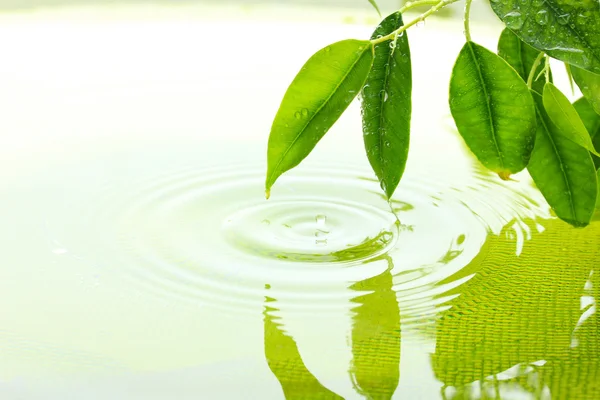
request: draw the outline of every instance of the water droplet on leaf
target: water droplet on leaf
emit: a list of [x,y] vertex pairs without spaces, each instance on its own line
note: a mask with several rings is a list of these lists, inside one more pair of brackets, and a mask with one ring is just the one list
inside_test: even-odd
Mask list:
[[560,25],[564,25],[568,24],[568,23],[570,19],[570,14],[562,14],[564,15],[559,15],[557,18],[557,20]]
[[519,30],[523,26],[524,20],[521,13],[517,11],[513,11],[509,13],[508,13],[504,16],[505,22],[508,28],[515,30]]
[[536,15],[536,17],[535,18],[537,23],[541,25],[546,25],[548,21],[548,15],[547,10],[540,10]]

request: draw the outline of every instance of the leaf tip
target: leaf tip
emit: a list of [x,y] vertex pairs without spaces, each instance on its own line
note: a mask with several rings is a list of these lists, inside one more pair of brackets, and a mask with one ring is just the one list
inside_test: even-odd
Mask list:
[[267,201],[270,197],[270,195],[271,191],[270,188],[266,188],[265,191],[265,197]]
[[500,171],[502,172],[498,172],[498,176],[504,181],[515,181],[515,180],[511,178],[511,176],[510,172],[506,171]]

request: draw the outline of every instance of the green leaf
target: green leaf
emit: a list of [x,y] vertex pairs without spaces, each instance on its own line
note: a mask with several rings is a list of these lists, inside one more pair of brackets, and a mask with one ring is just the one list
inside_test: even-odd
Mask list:
[[[409,43],[406,32],[397,38],[396,45],[393,50],[388,42],[383,42],[375,46],[375,55],[373,65],[362,93],[362,111],[364,142],[369,161],[380,182],[382,188],[389,200],[395,190],[404,171],[408,155],[410,131],[412,76]],[[394,13],[382,21],[373,34],[372,39],[386,35],[403,25],[401,13]]]
[[368,0],[370,4],[374,7],[380,17],[381,17],[381,13],[379,8],[375,0]]
[[[594,110],[588,101],[583,96],[573,104],[574,107],[586,128],[592,140],[595,150],[600,150],[600,116]],[[594,155],[593,158],[596,168],[600,168],[600,157]]]
[[537,133],[534,149],[528,167],[529,172],[540,191],[559,218],[576,227],[582,227],[588,225],[592,217],[596,203],[597,189],[596,173],[590,153],[584,148],[566,137],[552,121],[545,108],[543,99],[539,94],[532,92],[538,116]]
[[562,92],[551,83],[547,83],[544,87],[543,96],[543,101],[544,107],[553,122],[557,127],[562,135],[583,147],[598,156],[600,155],[595,149],[590,136],[584,124],[573,106]]
[[350,39],[337,42],[318,51],[303,66],[287,90],[272,125],[268,144],[267,161],[266,194],[268,199],[270,193],[270,189],[280,175],[296,166],[307,156],[353,100],[362,87],[370,70],[373,60],[373,46],[370,41],[363,41]]
[[471,150],[484,166],[497,173],[505,180],[512,174],[521,171],[527,166],[535,139],[536,121],[534,104],[526,84],[512,67],[500,57],[479,45],[468,41],[460,52],[452,71],[449,96],[451,112],[458,130]]
[[[534,63],[540,52],[522,41],[510,29],[506,28],[501,33],[498,44],[498,55],[508,62],[517,72],[526,83]],[[537,92],[541,94],[545,83],[545,79],[538,79],[533,82],[533,89]],[[540,63],[535,72],[535,78],[544,70],[544,64]]]
[[540,50],[557,59],[574,65],[592,72],[600,73],[600,2],[596,0],[491,0],[491,7],[496,14],[506,25],[510,29],[526,43]]
[[585,70],[576,67],[572,67],[572,74],[575,81],[582,93],[592,106],[596,113],[600,114],[600,75],[595,74]]

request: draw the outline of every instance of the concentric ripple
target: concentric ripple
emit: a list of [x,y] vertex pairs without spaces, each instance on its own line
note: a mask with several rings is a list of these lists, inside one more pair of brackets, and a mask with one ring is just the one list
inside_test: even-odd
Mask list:
[[270,295],[303,309],[344,307],[357,294],[347,289],[350,285],[390,271],[394,276],[395,287],[408,306],[422,307],[424,299],[432,297],[434,283],[461,269],[476,255],[490,233],[497,233],[506,223],[534,217],[541,212],[534,201],[505,188],[490,176],[474,173],[466,186],[457,188],[445,185],[422,172],[417,179],[406,176],[390,204],[383,197],[377,181],[367,177],[364,170],[345,166],[326,165],[292,172],[275,186],[270,200],[265,200],[263,189],[263,169],[250,166],[190,170],[166,175],[131,192],[126,211],[119,216],[120,255],[132,284],[168,297],[237,310],[253,308],[264,300],[266,286]]

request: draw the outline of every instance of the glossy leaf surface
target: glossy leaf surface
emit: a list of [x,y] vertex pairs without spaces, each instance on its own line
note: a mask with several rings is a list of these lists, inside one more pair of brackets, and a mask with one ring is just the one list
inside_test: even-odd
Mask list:
[[538,117],[537,134],[535,145],[528,168],[534,182],[558,217],[574,226],[580,227],[588,225],[592,217],[595,207],[597,192],[596,171],[590,153],[583,147],[567,138],[551,120],[544,106],[542,96],[533,92]]
[[[362,93],[362,111],[364,142],[369,161],[387,197],[391,197],[397,186],[404,171],[408,155],[410,132],[412,76],[409,44],[406,33],[398,37],[393,51],[390,45],[391,41],[381,43],[375,46],[375,56],[372,68]],[[390,33],[403,25],[401,13],[394,13],[382,21],[373,34],[373,39]]]
[[[597,114],[600,114],[600,75],[589,72],[576,67],[572,67],[571,70],[573,78],[585,97],[590,103]],[[600,32],[598,32],[599,36]]]
[[373,47],[370,41],[345,40],[330,45],[314,54],[304,65],[287,90],[273,122],[268,144],[267,163],[266,192],[268,198],[271,187],[280,175],[297,165],[309,154],[319,141],[342,114],[361,89],[370,70],[373,60]]
[[535,137],[536,121],[534,104],[530,93],[525,83],[514,69],[500,57],[479,45],[468,41],[463,47],[457,59],[452,72],[449,97],[451,111],[458,130],[470,149],[485,167],[497,173],[504,179],[526,167],[530,157]]
[[545,52],[552,57],[590,71],[600,73],[600,2],[596,0],[492,0],[490,4],[495,13],[506,25],[510,29],[526,43],[537,49]]
[[[595,149],[600,151],[600,116],[594,110],[588,101],[584,98],[579,98],[573,105],[578,114],[585,126],[592,140]],[[596,168],[600,168],[600,157],[594,155],[592,156]]]
[[559,133],[593,153],[600,156],[594,148],[591,137],[577,112],[573,106],[562,92],[551,83],[547,83],[544,87],[543,100],[544,107],[553,123],[557,126]]
[[[525,43],[509,29],[505,28],[501,33],[498,44],[498,55],[510,64],[517,72],[526,83],[534,63],[540,52],[532,47]],[[543,76],[533,82],[532,88],[537,92],[541,94],[545,83]],[[540,63],[536,69],[535,74],[536,78],[544,68],[543,63]]]

